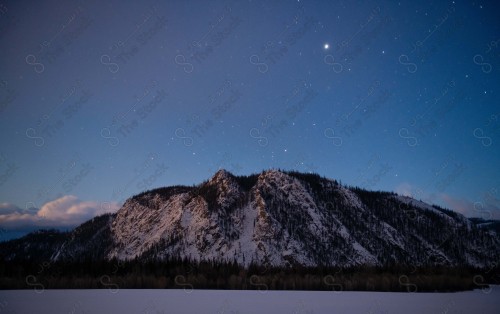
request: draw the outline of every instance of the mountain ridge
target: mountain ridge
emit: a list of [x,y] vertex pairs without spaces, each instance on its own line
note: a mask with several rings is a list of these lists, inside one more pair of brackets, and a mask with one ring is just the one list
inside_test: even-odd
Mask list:
[[65,236],[52,235],[56,240],[46,243],[32,234],[29,238],[0,243],[0,255],[6,260],[33,258],[38,254],[50,260],[67,260],[84,258],[129,260],[133,259],[164,260],[175,258],[227,261],[245,265],[252,263],[275,266],[355,266],[362,265],[385,266],[394,264],[420,266],[440,265],[455,266],[492,267],[500,257],[500,239],[495,232],[481,227],[458,213],[390,192],[369,191],[354,187],[346,187],[336,181],[319,175],[273,169],[246,176],[236,176],[222,168],[209,179],[198,185],[163,187],[143,192],[129,198],[116,213],[97,217],[87,221]]

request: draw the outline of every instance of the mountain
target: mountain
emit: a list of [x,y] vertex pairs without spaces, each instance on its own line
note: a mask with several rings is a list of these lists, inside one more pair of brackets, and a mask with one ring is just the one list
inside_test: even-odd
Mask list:
[[498,234],[500,234],[500,221],[496,220],[489,219],[477,218],[473,217],[475,218],[469,218],[470,221],[477,226],[484,229],[491,230]]
[[493,267],[500,257],[500,239],[495,231],[484,227],[458,213],[390,192],[369,191],[358,188],[343,186],[336,181],[313,174],[270,170],[248,176],[237,176],[220,169],[212,178],[196,186],[174,186],[150,190],[129,198],[117,213],[100,216],[86,222],[70,232],[41,231],[16,240],[0,243],[0,256],[5,260],[28,259],[46,259],[64,261],[73,259],[166,260],[173,258],[188,258],[192,260],[211,260],[235,262],[241,265],[257,264],[279,266],[347,266],[368,265],[380,266],[397,265],[426,266],[431,265]]

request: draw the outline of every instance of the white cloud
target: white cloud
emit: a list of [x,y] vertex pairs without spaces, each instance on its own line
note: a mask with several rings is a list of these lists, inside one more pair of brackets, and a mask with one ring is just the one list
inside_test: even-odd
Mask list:
[[21,210],[20,208],[13,204],[5,202],[6,203],[0,203],[0,215],[9,214],[17,212],[20,212]]
[[477,201],[472,201],[462,198],[457,197],[444,193],[430,194],[426,193],[421,189],[414,186],[408,183],[402,183],[395,187],[395,190],[398,194],[412,197],[418,200],[421,200],[430,204],[436,204],[460,213],[467,217],[480,217],[486,219],[500,219],[500,201],[497,197],[496,189],[483,194]]
[[14,205],[7,203],[0,204],[0,226],[7,229],[31,226],[48,227],[69,227],[78,225],[93,217],[106,213],[115,212],[119,209],[118,203],[101,202],[91,201],[81,201],[75,196],[71,195],[67,195],[45,204],[38,210],[34,209],[29,211],[24,211]]
[[447,194],[443,193],[439,195],[440,198],[447,207],[462,214],[467,217],[478,217],[486,219],[500,219],[500,211],[498,205],[488,201],[482,200],[474,202],[461,198],[457,198]]
[[408,183],[402,183],[397,186],[396,185],[395,191],[397,194],[405,196],[411,196],[413,195],[412,192],[413,187]]
[[429,196],[422,189],[411,184],[406,182],[404,182],[395,187],[395,191],[397,194],[414,198],[418,200],[424,200]]
[[474,213],[474,204],[471,202],[467,200],[463,199],[455,198],[450,195],[443,193],[439,195],[440,199],[446,204],[446,207],[453,209],[453,210],[462,214],[467,217],[476,216],[477,216],[477,212],[475,216]]

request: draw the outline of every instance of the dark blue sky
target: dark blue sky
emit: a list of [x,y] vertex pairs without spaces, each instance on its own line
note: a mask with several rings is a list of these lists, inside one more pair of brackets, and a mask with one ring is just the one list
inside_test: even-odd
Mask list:
[[225,168],[236,174],[249,174],[271,168],[316,172],[346,184],[406,194],[474,216],[500,218],[500,94],[500,28],[495,1],[183,1],[106,2],[92,1],[1,1],[0,10],[0,229],[4,239],[14,228],[26,230],[27,226],[72,226],[99,213],[116,210],[126,198],[147,189],[176,184],[196,184],[210,177],[218,168]]

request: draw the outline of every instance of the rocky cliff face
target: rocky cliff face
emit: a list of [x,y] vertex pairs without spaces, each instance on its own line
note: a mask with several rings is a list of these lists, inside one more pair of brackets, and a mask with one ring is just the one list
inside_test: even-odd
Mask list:
[[[402,264],[407,265],[465,265],[488,268],[500,258],[500,241],[495,232],[477,226],[460,214],[392,193],[366,191],[361,189],[344,187],[334,181],[316,175],[272,170],[249,176],[237,177],[222,169],[209,180],[195,187],[175,186],[148,191],[130,198],[116,214],[103,216],[85,223],[50,246],[52,259],[65,259],[78,257],[131,259],[140,258],[167,259],[171,257],[185,257],[196,260],[225,260],[247,265],[253,262],[266,265],[289,266],[298,264],[307,266],[324,265],[350,266],[363,264],[376,265]],[[1,244],[4,258],[22,257],[21,246],[29,245],[32,237]]]

